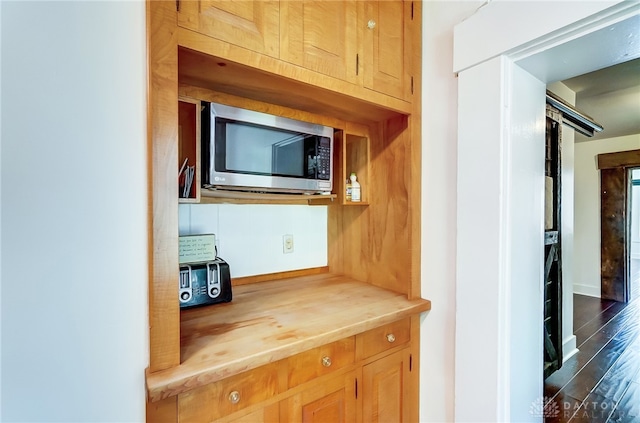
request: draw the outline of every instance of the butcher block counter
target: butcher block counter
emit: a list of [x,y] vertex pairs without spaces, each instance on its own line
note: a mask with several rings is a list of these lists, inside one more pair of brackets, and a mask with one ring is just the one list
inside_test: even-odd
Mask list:
[[422,299],[409,300],[404,295],[331,273],[327,273],[233,287],[233,302],[181,311],[181,365],[167,370],[147,374],[147,387],[148,401],[155,402],[292,356],[299,353],[369,331],[431,309],[430,301]]

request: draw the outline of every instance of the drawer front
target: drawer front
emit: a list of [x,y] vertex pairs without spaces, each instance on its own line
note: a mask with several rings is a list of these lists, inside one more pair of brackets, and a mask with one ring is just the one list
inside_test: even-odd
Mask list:
[[355,337],[350,337],[293,356],[288,359],[288,387],[290,388],[320,376],[330,373],[353,363],[355,358]]
[[358,353],[359,357],[364,358],[370,357],[377,354],[398,346],[409,343],[411,336],[411,321],[409,317],[371,330],[358,335]]
[[279,393],[277,362],[259,368],[242,373],[179,395],[178,402],[179,423],[185,423],[189,422],[198,423],[211,422],[249,406],[268,399]]

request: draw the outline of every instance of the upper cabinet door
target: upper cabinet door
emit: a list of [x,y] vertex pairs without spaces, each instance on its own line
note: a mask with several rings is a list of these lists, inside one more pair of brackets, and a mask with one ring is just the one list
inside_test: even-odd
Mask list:
[[360,7],[361,13],[359,22],[363,43],[363,66],[364,86],[372,90],[405,100],[410,100],[411,92],[411,77],[408,73],[410,66],[411,51],[409,49],[411,25],[411,1],[394,0],[390,1],[363,1]]
[[328,76],[353,83],[357,83],[357,9],[355,1],[301,0],[303,1],[282,1],[281,6],[281,29],[280,33],[281,49],[281,59]]
[[280,10],[279,1],[244,1],[184,0],[179,2],[178,25],[212,37],[222,41],[273,57],[279,57],[279,20]]

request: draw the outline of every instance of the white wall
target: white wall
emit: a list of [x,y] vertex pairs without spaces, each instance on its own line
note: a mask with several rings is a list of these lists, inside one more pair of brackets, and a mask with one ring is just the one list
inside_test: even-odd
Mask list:
[[[218,255],[229,264],[232,277],[238,277],[325,266],[327,265],[327,206],[287,205],[272,205],[184,204],[179,206],[179,235],[190,235],[208,233],[215,233]],[[294,247],[293,253],[283,254],[283,237],[286,233],[293,235]]]
[[640,134],[627,136],[590,141],[583,141],[575,144],[575,177],[576,181],[575,194],[575,260],[574,291],[579,294],[600,297],[601,293],[600,260],[600,174],[597,168],[597,154],[640,149]]
[[422,109],[422,251],[422,296],[431,300],[433,304],[432,310],[426,315],[421,326],[421,359],[420,420],[430,422],[450,422],[454,420],[454,370],[455,336],[456,219],[457,101],[458,79],[451,69],[453,57],[453,26],[471,15],[482,4],[482,0],[461,2],[455,1],[423,1],[423,45],[422,58],[423,76]]
[[[562,125],[561,156],[561,225],[562,289],[562,316],[563,362],[578,352],[576,345],[576,338],[573,331],[573,298],[574,268],[575,264],[574,255],[574,155],[575,131],[566,125]],[[575,105],[576,94],[560,81],[548,85],[547,89],[559,96],[571,105]]]
[[148,362],[147,271],[146,102],[145,6],[142,1],[102,2],[1,2],[2,65],[1,250],[2,393],[1,420],[9,422],[143,422],[145,417],[144,372]]

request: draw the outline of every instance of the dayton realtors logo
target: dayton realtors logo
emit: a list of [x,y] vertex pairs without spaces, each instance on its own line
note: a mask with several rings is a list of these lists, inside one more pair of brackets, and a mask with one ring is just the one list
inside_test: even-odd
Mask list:
[[557,402],[554,401],[547,397],[541,397],[533,401],[530,407],[530,412],[533,416],[538,417],[557,417],[560,413],[560,407]]
[[[591,420],[606,420],[609,415],[613,412],[614,404],[604,401],[602,402],[588,401],[574,403],[565,401],[559,402],[547,397],[540,397],[532,402],[529,413],[535,417],[554,418],[562,414],[563,418],[567,419],[576,417]],[[624,418],[623,413],[618,412],[618,417]]]

